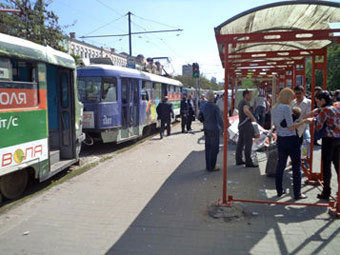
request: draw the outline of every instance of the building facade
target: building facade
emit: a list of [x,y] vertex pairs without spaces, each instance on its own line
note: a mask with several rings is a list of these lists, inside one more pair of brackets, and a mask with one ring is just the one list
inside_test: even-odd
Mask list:
[[188,64],[186,65],[182,65],[182,76],[192,76],[193,74],[193,70],[192,65]]
[[77,40],[75,36],[75,33],[70,33],[70,35],[68,39],[67,40],[67,50],[69,54],[74,54],[72,55],[80,56],[83,62],[83,63],[88,64],[91,57],[92,58],[110,58],[113,64],[117,66],[119,66],[126,67],[127,63],[127,57],[124,55],[115,52],[115,49],[111,48],[112,49],[107,49],[102,47],[98,47],[91,44],[87,43],[86,42]]

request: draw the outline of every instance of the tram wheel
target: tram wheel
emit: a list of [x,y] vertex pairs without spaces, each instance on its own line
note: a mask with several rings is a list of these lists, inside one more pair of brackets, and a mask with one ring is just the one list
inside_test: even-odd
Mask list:
[[3,196],[7,198],[8,199],[15,199],[19,197],[25,190],[28,182],[28,174],[26,170],[21,170],[2,176],[0,179],[0,190]]
[[144,126],[143,133],[143,137],[146,137],[150,135],[151,133],[151,126],[146,126],[145,128]]
[[82,142],[87,146],[92,146],[94,144],[94,140],[91,136],[87,135],[86,134],[85,140]]

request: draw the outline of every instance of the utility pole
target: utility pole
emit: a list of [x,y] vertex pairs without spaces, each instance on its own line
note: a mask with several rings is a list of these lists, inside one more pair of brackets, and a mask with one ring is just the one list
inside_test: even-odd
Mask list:
[[193,63],[192,66],[193,74],[193,78],[195,78],[196,82],[196,98],[195,102],[196,106],[196,110],[195,114],[198,118],[198,109],[199,93],[199,79],[200,75],[199,68],[199,64],[197,63]]
[[196,114],[195,112],[196,118],[198,118],[199,108],[199,96],[200,98],[199,89],[199,77],[197,77],[196,80],[196,103],[195,101],[196,105]]
[[127,13],[128,17],[128,25],[129,41],[129,56],[132,56],[132,43],[131,28],[131,14],[132,14],[130,11]]

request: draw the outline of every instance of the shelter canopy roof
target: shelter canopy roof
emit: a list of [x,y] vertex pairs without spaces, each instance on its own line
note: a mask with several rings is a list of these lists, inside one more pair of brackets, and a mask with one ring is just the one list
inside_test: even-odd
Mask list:
[[[274,3],[262,6],[246,11],[235,16],[215,28],[215,33],[217,37],[223,35],[257,33],[280,32],[285,32],[303,30],[325,30],[330,29],[330,23],[340,22],[340,3],[328,1],[308,1],[287,1]],[[282,41],[258,43],[237,43],[235,48],[230,46],[229,53],[251,52],[274,51],[302,50],[315,49],[320,49],[330,44],[330,40],[315,40],[306,38],[306,40],[300,41]],[[221,57],[224,51],[224,45],[219,42],[218,46]]]

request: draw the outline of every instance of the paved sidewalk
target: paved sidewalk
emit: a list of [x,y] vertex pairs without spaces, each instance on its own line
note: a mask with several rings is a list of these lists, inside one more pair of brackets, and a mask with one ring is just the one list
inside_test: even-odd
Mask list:
[[[204,169],[204,141],[202,132],[187,134],[178,133],[179,125],[174,130],[174,135],[160,140],[156,137],[107,161],[83,174],[55,187],[0,216],[0,254],[168,254],[337,254],[340,250],[340,221],[330,220],[326,208],[311,208],[287,206],[273,206],[253,204],[242,204],[250,214],[241,219],[229,222],[208,217],[208,206],[221,197],[222,172],[207,173]],[[230,146],[229,159],[229,190],[235,197],[257,199],[269,199],[276,200],[274,180],[264,176],[263,161],[259,170],[234,166],[233,146]],[[307,202],[316,202],[317,187],[307,186],[302,189],[309,197]],[[290,172],[286,171],[286,188],[290,187]],[[279,201],[291,201],[289,193]],[[195,122],[194,129],[199,131],[202,127]],[[218,159],[221,163],[221,152]],[[259,155],[260,162],[263,155]]]

